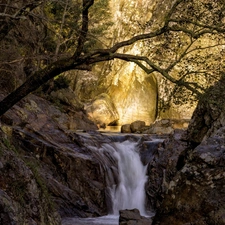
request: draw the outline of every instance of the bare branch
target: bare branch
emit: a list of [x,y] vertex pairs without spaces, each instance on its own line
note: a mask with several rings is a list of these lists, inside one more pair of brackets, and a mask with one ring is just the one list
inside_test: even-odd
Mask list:
[[89,21],[88,12],[89,8],[94,4],[94,0],[83,0],[83,4],[82,21],[82,26],[78,40],[78,45],[76,50],[73,56],[75,59],[80,56],[80,55],[82,52],[86,38],[88,30],[88,25]]
[[31,3],[27,4],[24,6],[18,9],[18,10],[14,15],[10,15],[6,13],[1,13],[0,17],[8,17],[11,19],[9,22],[5,22],[5,20],[0,27],[0,41],[2,41],[13,27],[17,24],[13,22],[15,21],[13,20],[20,20],[25,18],[29,13],[30,12],[36,8],[44,2],[45,1],[34,1]]

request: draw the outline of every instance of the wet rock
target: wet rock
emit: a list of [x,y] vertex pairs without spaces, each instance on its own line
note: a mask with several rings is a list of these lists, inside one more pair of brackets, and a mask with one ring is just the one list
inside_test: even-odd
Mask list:
[[23,129],[15,128],[13,134],[13,140],[14,144],[22,149],[28,154],[38,159],[39,165],[37,168],[38,172],[44,181],[50,194],[54,195],[54,201],[61,216],[78,216],[82,217],[93,216],[98,216],[106,213],[107,209],[104,199],[105,197],[105,183],[104,174],[101,169],[101,165],[93,154],[92,156],[90,152],[81,141],[79,143],[79,137],[74,134],[66,134],[50,126],[50,131],[46,127],[44,131],[41,129],[37,131],[33,132],[29,126],[29,129]]
[[139,210],[137,209],[132,209],[130,210],[120,210],[119,213],[120,214],[119,221],[119,225],[151,225],[152,223],[152,222],[151,218],[147,218],[143,216],[141,216]]
[[[182,141],[181,137],[186,133],[182,130],[175,130],[173,134],[168,137],[165,136],[165,141],[159,141],[159,139],[151,145],[150,144],[151,149],[147,156],[142,160],[148,164],[147,172],[148,180],[146,185],[147,203],[148,208],[154,211],[160,208],[166,192],[168,191],[169,183],[173,178],[177,174],[178,168],[182,167],[184,163],[185,157],[182,156],[186,151],[188,145],[186,141]],[[142,149],[150,148],[144,141]],[[144,153],[143,149],[141,155],[143,155]]]

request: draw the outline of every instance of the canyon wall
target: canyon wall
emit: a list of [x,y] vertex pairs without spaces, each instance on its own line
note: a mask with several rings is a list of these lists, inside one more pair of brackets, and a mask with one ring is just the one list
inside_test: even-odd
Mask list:
[[[148,125],[155,121],[156,117],[167,118],[190,118],[193,108],[188,104],[184,104],[182,107],[174,105],[165,112],[158,110],[160,99],[166,102],[168,89],[173,88],[173,85],[165,80],[158,74],[148,74],[135,64],[131,62],[127,62],[116,59],[112,61],[95,65],[92,72],[74,72],[68,77],[73,77],[73,89],[81,101],[85,103],[85,107],[90,119],[100,126],[103,126],[112,123],[119,125],[130,123],[136,120],[143,120]],[[171,0],[167,3],[155,0],[147,1],[148,0],[136,1],[109,1],[109,7],[111,15],[112,26],[107,31],[105,36],[101,40],[104,46],[109,47],[118,42],[128,39],[137,34],[145,33],[147,28],[146,24],[152,19],[155,27],[159,26],[166,12],[171,4]],[[123,53],[138,55],[149,55],[149,48],[142,42],[138,42],[133,45],[125,48],[120,52]],[[154,12],[158,12],[153,17],[152,16]],[[77,76],[74,80],[74,74]]]
[[[72,87],[81,102],[83,102],[90,119],[100,126],[104,127],[109,124],[120,125],[130,123],[136,120],[144,120],[148,126],[157,119],[190,119],[196,104],[196,100],[192,92],[173,83],[156,72],[148,74],[134,63],[115,59],[112,61],[99,63],[93,67],[92,72],[74,72],[71,76],[73,81]],[[192,41],[188,35],[181,32],[175,32],[172,34],[157,37],[128,46],[118,51],[120,53],[147,56],[154,63],[162,68],[166,68],[172,62],[177,63],[170,71],[170,76],[177,80],[185,78],[185,82],[194,83],[201,86],[207,87],[213,83],[212,79],[217,76],[216,71],[218,60],[215,60],[215,56],[221,55],[221,51],[220,47],[215,47],[218,40],[210,35]],[[109,3],[110,19],[112,24],[105,32],[103,36],[98,37],[101,43],[103,48],[109,48],[116,43],[126,40],[136,35],[155,30],[163,25],[166,14],[171,8],[174,1],[153,0],[127,1],[111,1]],[[184,58],[177,60],[184,52],[187,47],[189,52]],[[209,49],[208,46],[215,46]]]

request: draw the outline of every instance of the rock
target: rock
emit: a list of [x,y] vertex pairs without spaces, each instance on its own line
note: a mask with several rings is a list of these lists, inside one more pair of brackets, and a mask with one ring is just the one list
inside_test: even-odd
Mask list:
[[164,198],[161,206],[157,212],[154,220],[154,224],[166,225],[169,224],[177,225],[184,224],[197,224],[201,225],[216,224],[220,225],[225,224],[225,194],[224,190],[225,182],[225,170],[224,166],[225,162],[225,127],[222,127],[210,137],[208,138],[195,148],[193,152],[189,152],[187,161],[173,179],[169,182],[168,191]]
[[[67,106],[63,105],[59,108],[48,101],[44,99],[37,96],[31,94],[29,97],[25,98],[20,102],[20,106],[16,105],[5,114],[4,115],[2,122],[5,122],[9,125],[25,127],[26,126],[30,126],[34,129],[40,129],[49,124],[58,124],[57,126],[66,131],[71,130],[97,130],[97,127],[91,120],[90,121],[82,110],[76,110],[71,106],[67,105]],[[7,123],[7,122],[13,120],[13,122]]]
[[180,120],[174,119],[161,119],[163,120],[158,120],[151,124],[149,128],[142,131],[144,132],[141,133],[152,134],[172,134],[175,128],[176,129],[186,129],[188,126],[189,120],[185,119]]
[[[100,160],[93,156],[90,151],[76,134],[68,130],[69,128],[68,124],[71,117],[46,100],[31,94],[26,98],[20,101],[20,104],[15,106],[5,114],[5,118],[9,118],[11,122],[8,126],[1,121],[0,140],[0,189],[4,194],[0,200],[0,214],[5,218],[11,218],[10,221],[17,221],[16,224],[21,225],[22,221],[31,225],[34,217],[37,224],[41,221],[46,224],[58,225],[60,220],[60,216],[78,216],[83,217],[103,215],[107,213],[107,208],[105,200],[105,177]],[[93,122],[87,119],[83,112],[69,111],[73,116],[77,127],[83,128],[87,131],[93,127]],[[5,224],[10,224],[7,219]],[[54,205],[53,210],[50,204]],[[23,217],[21,220],[20,215]]]
[[105,183],[104,174],[101,169],[102,165],[98,160],[84,145],[80,139],[76,134],[67,134],[53,126],[55,125],[53,124],[47,126],[44,130],[41,129],[33,131],[31,127],[28,129],[24,129],[14,128],[13,137],[14,145],[21,149],[22,153],[24,151],[26,152],[22,154],[31,154],[31,158],[33,157],[38,159],[38,165],[36,169],[41,178],[45,184],[49,193],[54,196],[54,202],[61,217],[76,216],[84,217],[93,216],[99,216],[106,213],[107,207],[105,201]]
[[96,123],[100,128],[104,123],[105,125],[110,123],[113,121],[118,121],[119,116],[117,111],[112,100],[107,94],[103,93],[95,98],[91,103],[86,105],[85,108],[86,112],[90,119]]
[[[28,157],[20,156],[18,150],[18,145],[16,149],[10,141],[5,134],[0,131],[0,144],[1,148],[0,152],[1,156],[0,183],[0,224],[14,225],[15,224],[21,225],[24,224],[32,224],[36,225],[41,223],[46,224],[58,225],[61,224],[61,219],[57,210],[53,207],[53,203],[50,199],[50,196],[45,185],[41,176],[37,172],[37,168],[38,162],[32,161],[32,157]],[[32,220],[35,218],[35,221]]]
[[[184,159],[183,154],[185,152],[188,145],[186,141],[182,141],[181,138],[186,132],[183,130],[174,130],[174,133],[168,137],[163,136],[165,140],[160,142],[159,141],[153,142],[149,147],[144,141],[141,150],[141,157],[145,149],[150,147],[148,155],[145,154],[145,158],[141,160],[144,161],[148,166],[147,170],[148,180],[146,184],[147,204],[148,208],[154,211],[161,208],[161,205],[164,198],[165,193],[167,193],[169,185],[169,182],[173,179],[177,172],[178,168],[182,167],[184,163]],[[158,141],[159,137],[156,137]]]
[[171,127],[158,127],[154,126],[156,127],[152,127],[146,131],[145,132],[145,133],[156,134],[170,134],[175,130]]
[[131,133],[131,129],[130,124],[125,124],[121,126],[121,133]]
[[172,133],[174,129],[172,127],[171,121],[167,119],[162,119],[164,120],[158,120],[153,123],[150,125],[149,129],[145,130],[144,133],[155,134],[168,134]]
[[119,225],[151,225],[152,223],[152,222],[151,218],[148,218],[140,215],[140,213],[138,209],[134,209],[130,210],[120,210],[119,213],[120,214],[119,221]]
[[145,122],[143,121],[137,120],[139,121],[135,121],[130,124],[130,128],[132,133],[134,133],[141,130],[144,126],[145,128]]
[[200,100],[194,112],[187,131],[188,131],[187,137],[189,141],[196,145],[200,144],[202,140],[206,139],[208,137],[218,130],[221,127],[225,126],[225,99],[224,97],[225,93],[224,84],[225,80],[225,76],[223,75],[221,79],[207,90]]
[[63,88],[65,89],[60,89],[56,91],[52,91],[51,94],[52,97],[61,101],[61,103],[68,105],[74,108],[74,109],[78,109],[79,110],[83,108],[83,104],[79,101],[78,102],[78,98],[74,92],[69,88]]

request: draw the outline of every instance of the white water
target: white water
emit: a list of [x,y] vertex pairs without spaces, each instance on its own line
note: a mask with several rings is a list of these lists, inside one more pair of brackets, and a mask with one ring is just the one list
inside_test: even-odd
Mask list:
[[111,188],[111,194],[113,205],[113,214],[118,216],[119,210],[124,209],[132,209],[137,208],[143,216],[146,214],[145,209],[145,189],[144,187],[147,180],[146,171],[147,166],[142,165],[139,154],[136,150],[136,143],[127,140],[121,143],[115,143],[116,149],[115,147],[114,156],[118,162],[119,179],[119,183]]
[[114,184],[110,189],[111,198],[112,202],[112,208],[113,212],[106,216],[95,218],[65,218],[62,222],[63,225],[118,225],[119,215],[119,210],[126,209],[132,209],[136,208],[140,210],[141,215],[146,215],[145,206],[145,184],[147,180],[146,171],[147,167],[142,164],[139,154],[136,149],[136,142],[132,142],[128,140],[122,142],[115,142],[113,146],[108,144],[104,144],[101,149],[93,148],[93,151],[97,151],[103,157],[105,157],[103,152],[108,152],[117,161],[118,167],[118,184]]
[[119,223],[119,217],[117,216],[108,215],[108,216],[99,217],[95,218],[64,218],[62,221],[62,225],[118,225]]

